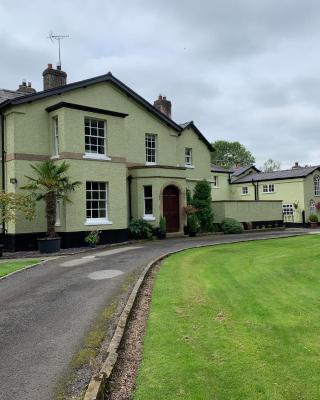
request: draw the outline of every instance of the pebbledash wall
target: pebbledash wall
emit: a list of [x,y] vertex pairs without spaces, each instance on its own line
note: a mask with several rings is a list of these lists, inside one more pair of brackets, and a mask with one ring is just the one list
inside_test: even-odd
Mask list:
[[[211,180],[210,163],[210,150],[207,143],[197,134],[192,126],[180,132],[174,128],[110,82],[101,82],[36,100],[30,98],[30,102],[7,107],[3,112],[5,119],[5,190],[12,192],[21,192],[21,187],[27,183],[26,175],[33,176],[31,166],[53,156],[52,122],[54,117],[58,117],[59,139],[59,157],[54,157],[57,164],[65,160],[70,166],[69,174],[72,180],[78,180],[83,183],[71,196],[72,203],[60,204],[60,222],[57,229],[62,238],[62,247],[82,246],[86,232],[96,228],[102,231],[102,242],[118,242],[126,240],[130,211],[135,218],[143,217],[144,212],[143,199],[143,186],[152,184],[153,194],[153,224],[158,224],[162,209],[162,190],[171,183],[179,189],[180,223],[180,231],[183,231],[184,219],[183,207],[185,203],[187,186],[192,188],[195,182],[204,179]],[[35,248],[37,237],[45,236],[46,224],[44,213],[44,204],[37,203],[36,218],[31,222],[27,221],[19,216],[15,222],[8,224],[6,238],[9,249],[13,250]],[[86,224],[86,181],[99,181],[108,183],[108,224],[94,225]],[[84,125],[85,117],[106,121],[107,131],[107,160],[100,160],[85,158]],[[146,166],[145,145],[145,133],[157,134],[157,166]],[[110,115],[62,107],[52,110],[52,106],[62,102],[83,105],[113,111],[124,115]],[[185,147],[192,148],[192,166],[185,167]],[[129,176],[131,180],[131,211],[129,207]],[[18,184],[10,183],[10,178],[15,178]]]

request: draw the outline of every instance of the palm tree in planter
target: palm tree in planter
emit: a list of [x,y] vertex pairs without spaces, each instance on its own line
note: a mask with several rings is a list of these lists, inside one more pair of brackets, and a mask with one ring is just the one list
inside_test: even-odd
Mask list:
[[48,160],[36,165],[30,165],[35,172],[35,177],[26,176],[30,183],[21,188],[23,189],[32,191],[36,201],[45,200],[45,211],[47,223],[47,237],[44,239],[38,239],[39,251],[42,253],[49,253],[59,251],[61,239],[57,236],[55,228],[56,218],[56,208],[57,200],[62,200],[65,202],[71,202],[69,194],[77,188],[82,183],[78,181],[72,182],[67,174],[70,167],[70,165],[65,162],[58,164],[52,160]]

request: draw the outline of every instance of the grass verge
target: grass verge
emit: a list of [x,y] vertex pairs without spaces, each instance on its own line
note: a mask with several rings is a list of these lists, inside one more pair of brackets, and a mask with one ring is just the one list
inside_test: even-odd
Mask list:
[[144,344],[143,358],[138,375],[134,400],[148,400],[152,392],[152,399],[233,400],[303,400],[320,398],[320,350],[319,331],[320,327],[319,308],[320,287],[319,283],[320,263],[319,237],[314,236],[242,243],[190,250],[171,256],[162,266],[156,279]]
[[9,261],[0,262],[0,278],[5,276],[13,272],[17,271],[26,267],[34,264],[40,261],[41,260],[35,259],[25,259],[27,260]]

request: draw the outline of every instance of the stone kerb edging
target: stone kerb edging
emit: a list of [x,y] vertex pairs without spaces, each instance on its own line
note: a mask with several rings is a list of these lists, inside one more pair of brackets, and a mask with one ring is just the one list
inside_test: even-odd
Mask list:
[[114,334],[109,345],[107,353],[108,355],[99,373],[94,375],[93,376],[90,381],[83,400],[105,400],[106,390],[109,379],[112,373],[118,357],[118,349],[124,334],[125,329],[132,309],[140,288],[149,270],[161,261],[170,256],[189,249],[216,246],[235,243],[240,243],[261,240],[269,240],[276,239],[299,236],[304,236],[300,234],[291,234],[287,236],[269,237],[253,238],[241,240],[237,239],[233,241],[217,243],[196,245],[191,247],[175,250],[162,255],[150,262],[148,264],[143,271],[135,285],[123,310],[121,314]]

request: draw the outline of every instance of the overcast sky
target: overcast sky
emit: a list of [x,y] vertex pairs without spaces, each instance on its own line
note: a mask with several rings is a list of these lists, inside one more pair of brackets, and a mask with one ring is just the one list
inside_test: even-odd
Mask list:
[[68,74],[68,83],[112,71],[114,75],[151,102],[161,93],[166,95],[173,103],[173,118],[177,123],[193,120],[210,141],[219,139],[240,141],[254,154],[258,167],[269,157],[281,161],[282,167],[290,167],[295,160],[303,164],[320,164],[320,2],[308,0],[170,0],[154,1],[150,0],[84,1],[69,0],[41,1],[0,0],[0,88],[15,89],[24,77],[38,90],[42,89],[42,72],[48,63],[55,64],[58,58],[57,43],[53,44],[46,38],[50,32],[70,35],[70,39],[64,40],[62,48],[62,67]]

